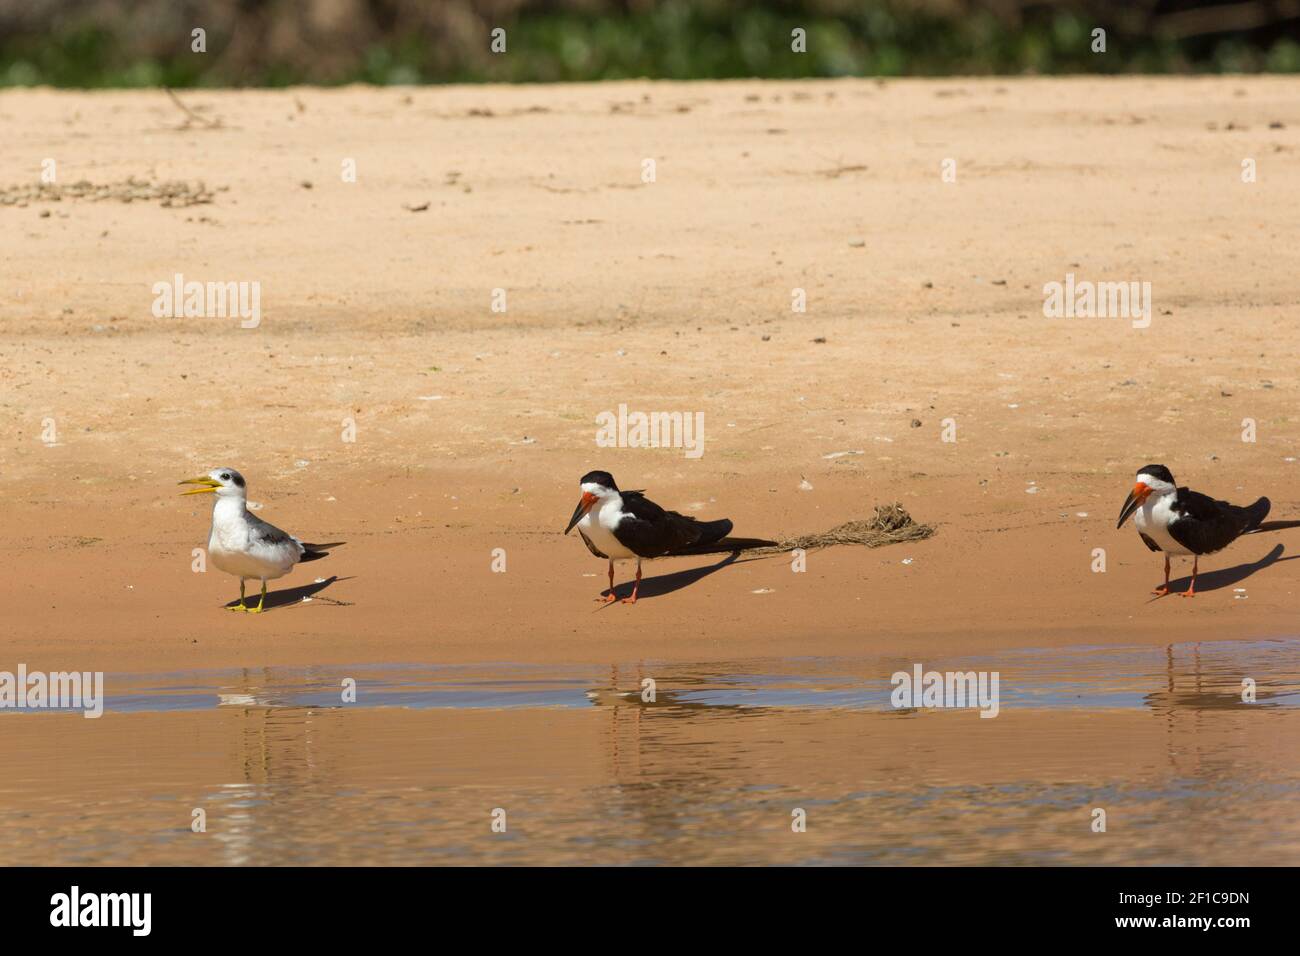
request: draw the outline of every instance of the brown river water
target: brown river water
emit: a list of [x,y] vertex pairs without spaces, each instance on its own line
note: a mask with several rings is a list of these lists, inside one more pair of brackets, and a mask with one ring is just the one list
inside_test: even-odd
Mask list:
[[[991,720],[974,709],[898,710],[891,706],[889,676],[914,662],[890,659],[768,659],[685,664],[626,663],[604,667],[382,665],[106,675],[106,711],[98,720],[67,712],[0,712],[0,850],[9,864],[1186,864],[1300,864],[1300,640],[1018,650],[984,658],[925,661],[926,670],[998,670],[1001,707]],[[1242,678],[1257,681],[1257,701],[1241,701]],[[343,701],[344,680],[355,681],[355,701]],[[1105,811],[1105,832],[1093,830],[1098,809]],[[654,681],[654,700],[642,699],[647,677]]]

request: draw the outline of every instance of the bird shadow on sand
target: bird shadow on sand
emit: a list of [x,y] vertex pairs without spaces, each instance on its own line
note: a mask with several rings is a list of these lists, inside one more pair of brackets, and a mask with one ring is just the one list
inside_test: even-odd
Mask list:
[[[1284,548],[1283,544],[1278,544],[1263,557],[1255,562],[1243,563],[1232,567],[1199,573],[1196,582],[1196,593],[1213,591],[1234,585],[1245,580],[1254,574],[1268,567],[1286,560],[1295,560],[1299,555],[1282,558]],[[1171,594],[1186,591],[1191,579],[1189,574],[1170,581],[1169,589]],[[1154,600],[1164,595],[1157,595]]]
[[[339,581],[351,580],[352,577],[331,576],[322,581],[276,591],[268,591],[262,613],[302,604],[304,598],[314,598],[322,591]],[[253,607],[257,605],[260,594],[260,586],[256,589],[251,589],[246,601],[247,606]],[[341,606],[350,606],[351,602],[338,601],[328,598],[321,598],[323,603]],[[237,598],[224,606],[230,608],[236,607],[239,602]]]
[[[741,560],[742,551],[729,552],[723,559],[714,564],[696,568],[691,568],[651,577],[643,577],[638,592],[638,601],[666,595],[686,587]],[[631,596],[634,582],[625,582],[615,585],[614,596],[620,600]],[[742,560],[762,560],[758,557],[747,557]],[[602,595],[608,594],[608,589],[604,589]],[[611,602],[601,608],[610,606]]]

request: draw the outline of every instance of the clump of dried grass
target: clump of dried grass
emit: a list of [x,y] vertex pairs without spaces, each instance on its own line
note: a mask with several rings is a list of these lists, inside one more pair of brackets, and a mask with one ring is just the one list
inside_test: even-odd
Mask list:
[[775,544],[749,550],[749,554],[770,554],[786,552],[797,549],[812,550],[839,545],[860,545],[872,548],[909,541],[923,540],[935,534],[935,527],[925,524],[918,524],[901,504],[876,505],[873,519],[846,522],[822,533],[803,535],[782,539]]

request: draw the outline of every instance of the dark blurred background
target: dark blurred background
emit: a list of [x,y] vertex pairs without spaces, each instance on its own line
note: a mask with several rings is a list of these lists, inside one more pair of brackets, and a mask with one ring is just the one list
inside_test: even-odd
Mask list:
[[[291,84],[597,80],[634,77],[689,78],[1055,73],[1206,72],[1300,72],[1300,0],[1058,0],[769,0],[751,3],[722,0],[223,0],[0,0],[0,85],[117,86],[273,86]],[[507,53],[495,56],[488,48],[493,27],[507,29]],[[191,30],[206,29],[207,53],[191,53]],[[806,30],[807,53],[791,52],[791,30]],[[1106,29],[1106,53],[1093,53],[1091,32]]]

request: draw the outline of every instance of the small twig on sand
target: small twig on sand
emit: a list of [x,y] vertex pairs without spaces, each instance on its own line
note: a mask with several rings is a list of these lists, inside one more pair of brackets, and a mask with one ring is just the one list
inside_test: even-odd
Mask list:
[[222,125],[220,118],[214,120],[204,117],[187,107],[170,88],[163,87],[164,91],[172,101],[187,117],[187,122],[183,128],[187,128],[191,121],[197,122],[208,128],[215,129]]

